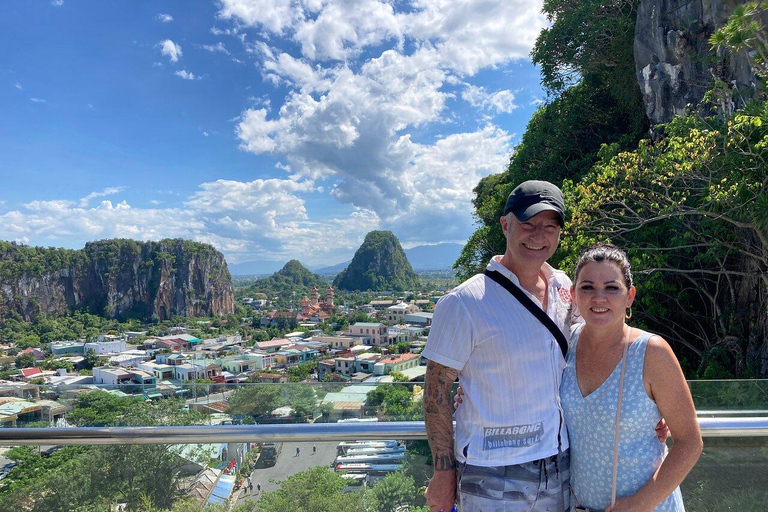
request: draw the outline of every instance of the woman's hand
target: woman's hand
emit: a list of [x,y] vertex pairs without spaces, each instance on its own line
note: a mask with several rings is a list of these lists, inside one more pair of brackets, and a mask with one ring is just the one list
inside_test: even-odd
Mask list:
[[646,503],[641,503],[641,500],[635,495],[626,497],[618,498],[615,504],[606,508],[604,512],[652,512],[655,507],[654,505]]
[[457,393],[454,397],[454,405],[453,403],[454,410],[458,410],[460,404],[463,403],[463,396],[464,392],[460,384],[457,389]]

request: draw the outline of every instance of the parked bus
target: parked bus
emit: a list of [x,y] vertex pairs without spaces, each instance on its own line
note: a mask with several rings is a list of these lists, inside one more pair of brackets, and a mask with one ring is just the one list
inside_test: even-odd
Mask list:
[[347,449],[345,455],[379,454],[396,453],[400,453],[405,452],[406,448],[403,445],[395,447],[352,447]]
[[400,464],[379,464],[357,463],[348,463],[344,464],[337,464],[335,467],[335,471],[361,474],[378,475],[384,474],[402,469],[404,467]]
[[340,455],[345,455],[350,448],[394,448],[400,446],[397,440],[376,440],[374,441],[362,441],[342,442],[337,445],[337,453]]
[[398,461],[402,461],[405,456],[405,452],[399,452],[397,453],[385,453],[381,454],[377,453],[363,454],[353,455],[337,456],[336,461],[337,464],[352,463],[386,463]]

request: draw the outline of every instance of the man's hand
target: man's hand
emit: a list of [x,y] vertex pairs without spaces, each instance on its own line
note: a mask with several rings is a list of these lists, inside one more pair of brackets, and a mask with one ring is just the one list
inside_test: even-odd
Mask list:
[[425,495],[430,512],[436,512],[441,511],[446,512],[450,512],[456,501],[456,489],[457,479],[456,470],[444,470],[442,471],[436,470],[425,492]]

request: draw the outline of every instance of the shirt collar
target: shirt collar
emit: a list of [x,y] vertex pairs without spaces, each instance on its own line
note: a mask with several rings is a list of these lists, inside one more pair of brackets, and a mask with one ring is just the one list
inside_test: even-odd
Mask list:
[[[497,255],[492,257],[486,269],[490,271],[497,271],[517,285],[520,286],[519,280],[517,276],[500,262],[503,256],[504,255]],[[542,267],[542,272],[547,280],[549,286],[551,286],[555,280],[555,274],[552,267],[547,262]]]

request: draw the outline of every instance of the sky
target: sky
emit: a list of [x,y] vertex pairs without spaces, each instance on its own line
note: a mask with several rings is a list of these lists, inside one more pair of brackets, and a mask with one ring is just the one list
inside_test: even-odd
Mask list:
[[443,242],[465,242],[475,229],[471,192],[481,178],[503,171],[529,119],[544,97],[537,68],[530,63],[529,52],[545,23],[540,0],[116,0],[3,0],[0,24],[0,239],[33,245],[80,248],[88,241],[115,237],[148,240],[177,237],[209,243],[224,253],[229,263],[296,258],[309,265],[330,265],[350,259],[369,230],[392,230],[405,248]]

